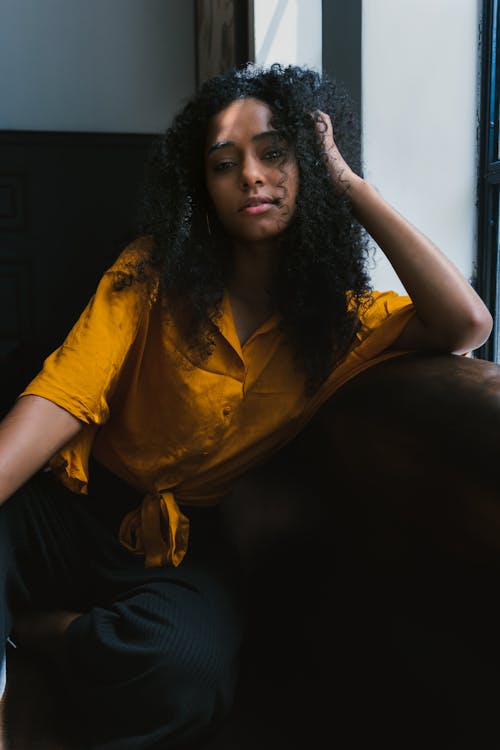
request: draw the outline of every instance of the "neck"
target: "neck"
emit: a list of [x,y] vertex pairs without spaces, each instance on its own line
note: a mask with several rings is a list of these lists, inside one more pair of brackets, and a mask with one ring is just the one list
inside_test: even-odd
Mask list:
[[233,317],[237,334],[242,346],[253,332],[261,326],[274,312],[273,303],[270,290],[278,259],[275,245],[256,245],[233,246],[233,271],[229,284],[229,293]]
[[252,300],[260,300],[269,299],[272,280],[279,260],[274,243],[264,244],[257,243],[245,245],[234,245],[233,250],[233,269],[229,287],[232,294],[242,299]]

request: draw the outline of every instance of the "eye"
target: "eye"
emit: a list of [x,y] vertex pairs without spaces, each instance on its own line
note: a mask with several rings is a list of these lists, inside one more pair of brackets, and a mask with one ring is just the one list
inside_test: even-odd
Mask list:
[[286,150],[277,148],[266,152],[263,158],[266,160],[272,161],[286,157],[287,153]]
[[215,164],[213,168],[215,172],[222,172],[226,171],[233,166],[236,163],[230,160],[225,160]]

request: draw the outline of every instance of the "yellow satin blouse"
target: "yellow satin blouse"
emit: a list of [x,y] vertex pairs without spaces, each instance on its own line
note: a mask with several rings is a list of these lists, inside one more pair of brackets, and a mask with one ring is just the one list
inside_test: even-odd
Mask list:
[[151,240],[144,237],[129,245],[102,278],[95,293],[62,345],[45,360],[43,368],[22,393],[45,397],[85,423],[82,431],[51,460],[51,467],[60,480],[74,492],[87,493],[89,455],[144,494],[141,506],[124,517],[120,530],[120,542],[133,553],[144,555],[146,567],[181,563],[188,545],[189,522],[178,505],[214,505],[227,493],[238,476],[292,439],[336,389],[365,368],[402,352],[388,350],[415,311],[409,298],[392,292],[374,292],[352,349],[314,396],[305,396],[303,376],[297,372],[276,313],[255,331],[242,346],[237,335],[228,294],[224,295],[214,350],[202,366],[192,362],[185,342],[160,302],[157,278],[134,282],[117,291],[115,283],[149,249]]

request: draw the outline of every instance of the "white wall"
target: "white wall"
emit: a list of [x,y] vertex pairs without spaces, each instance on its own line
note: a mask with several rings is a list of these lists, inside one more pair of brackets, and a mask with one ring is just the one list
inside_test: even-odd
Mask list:
[[31,130],[132,132],[158,132],[164,129],[185,97],[195,92],[194,3],[180,0],[0,0],[0,129]]
[[[363,118],[365,175],[396,208],[434,241],[453,261],[467,278],[472,278],[475,259],[475,212],[477,156],[476,130],[479,0],[363,0]],[[375,288],[404,290],[389,264],[378,252],[379,263],[373,274]]]
[[255,61],[260,64],[267,65],[277,62],[285,64],[295,64],[307,66],[321,72],[322,66],[322,51],[321,0],[254,0]]
[[[363,159],[365,175],[389,202],[435,242],[470,280],[475,272],[477,148],[477,126],[480,0],[362,0],[362,77]],[[257,62],[267,64],[275,61],[302,64],[321,70],[321,0],[255,0],[255,45]],[[375,288],[406,291],[388,262],[373,242],[374,252],[372,279]]]

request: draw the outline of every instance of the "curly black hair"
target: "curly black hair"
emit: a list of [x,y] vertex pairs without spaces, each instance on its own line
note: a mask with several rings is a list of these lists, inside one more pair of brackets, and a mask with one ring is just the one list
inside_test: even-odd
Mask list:
[[[191,348],[202,361],[213,348],[213,335],[224,289],[231,273],[231,245],[211,207],[205,183],[204,153],[210,119],[236,99],[252,97],[265,102],[272,111],[272,125],[293,149],[298,164],[299,184],[296,209],[293,219],[279,239],[283,250],[272,290],[273,303],[282,316],[282,326],[305,378],[306,389],[310,394],[320,385],[351,344],[359,319],[359,312],[370,290],[366,262],[369,246],[365,232],[353,217],[347,189],[341,196],[334,193],[316,126],[318,109],[330,116],[337,144],[346,161],[359,173],[359,125],[349,96],[339,83],[306,67],[273,65],[264,67],[248,64],[207,80],[176,116],[165,134],[158,139],[148,162],[141,204],[139,232],[155,238],[152,262],[160,266],[164,298],[171,314],[183,323],[185,335]],[[207,224],[207,214],[210,218],[211,231]]]

